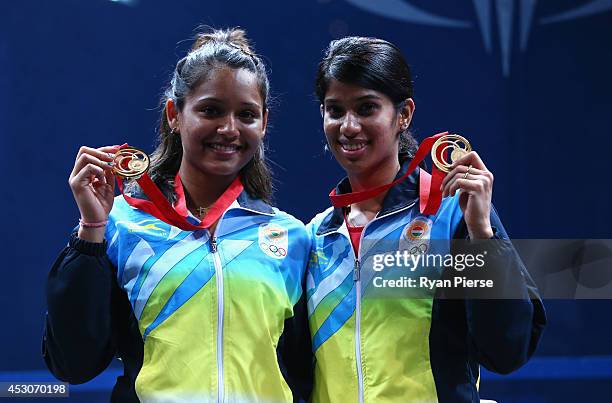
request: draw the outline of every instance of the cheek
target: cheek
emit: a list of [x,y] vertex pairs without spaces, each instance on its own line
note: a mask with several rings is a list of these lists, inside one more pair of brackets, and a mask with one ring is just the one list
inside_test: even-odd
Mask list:
[[371,127],[371,132],[376,133],[374,137],[375,141],[389,145],[399,141],[399,137],[398,137],[394,127],[389,125],[388,120],[381,120],[374,121]]
[[183,149],[184,150],[193,150],[197,147],[200,146],[200,142],[198,138],[198,137],[193,134],[187,135],[183,132],[181,135],[181,141]]
[[260,128],[249,130],[243,132],[244,140],[248,147],[247,153],[250,155],[255,153],[260,146],[263,141],[264,135]]
[[337,122],[330,121],[326,119],[323,126],[324,132],[326,137],[329,138],[333,137],[338,131],[340,126]]

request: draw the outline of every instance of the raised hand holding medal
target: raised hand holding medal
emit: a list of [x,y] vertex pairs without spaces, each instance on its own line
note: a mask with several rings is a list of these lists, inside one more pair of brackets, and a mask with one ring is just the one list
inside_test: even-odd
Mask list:
[[[449,134],[447,138],[441,137],[432,148],[432,158],[438,169],[447,173],[440,187],[443,197],[452,196],[460,189],[459,204],[464,216],[468,231],[471,239],[488,239],[494,235],[490,222],[490,215],[492,195],[493,175],[486,167],[478,154],[472,150],[468,141],[463,137]],[[450,162],[445,158],[447,150],[450,151]],[[444,149],[440,154],[435,151],[441,147]],[[437,158],[436,155],[442,155],[442,158]]]
[[81,226],[79,230],[79,238],[93,242],[101,242],[104,238],[104,228],[113,204],[115,193],[115,183],[112,169],[114,154],[120,146],[108,146],[97,148],[82,146],[78,151],[73,169],[68,181],[76,203],[81,215]]

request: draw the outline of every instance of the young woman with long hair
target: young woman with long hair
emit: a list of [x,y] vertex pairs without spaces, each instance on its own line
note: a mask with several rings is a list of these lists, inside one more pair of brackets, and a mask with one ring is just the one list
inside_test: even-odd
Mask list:
[[116,355],[123,361],[124,373],[117,381],[110,400],[119,402],[138,401],[296,401],[309,398],[311,379],[311,352],[302,289],[310,242],[302,222],[271,206],[272,185],[263,145],[268,116],[269,83],[264,63],[251,49],[243,31],[234,29],[200,33],[188,54],[178,61],[163,99],[159,145],[152,155],[149,176],[171,208],[183,213],[187,224],[177,226],[139,207],[150,201],[143,187],[131,182],[125,189],[126,196],[114,196],[113,160],[120,147],[80,148],[69,182],[81,216],[80,225],[50,271],[47,289],[48,310],[43,352],[48,366],[59,379],[73,383],[87,382],[105,369]]
[[[545,322],[544,310],[538,294],[491,204],[493,176],[476,152],[469,152],[454,163],[440,187],[444,197],[436,214],[422,214],[420,208],[424,170],[417,168],[402,181],[368,198],[330,208],[315,217],[308,227],[314,244],[307,275],[308,312],[316,362],[313,402],[478,402],[479,365],[500,373],[512,372],[526,362],[533,353]],[[316,86],[328,148],[348,175],[338,185],[332,197],[370,191],[404,176],[417,150],[417,143],[409,131],[415,108],[410,69],[399,49],[389,42],[377,38],[349,37],[331,42],[318,70]],[[456,265],[443,273],[439,267],[426,268],[421,265],[408,270],[397,258],[435,255],[455,257],[484,254],[485,267],[480,271],[496,279],[495,295],[473,293],[449,295],[439,286],[405,291],[395,288],[423,278],[429,281],[454,279],[475,274]]]

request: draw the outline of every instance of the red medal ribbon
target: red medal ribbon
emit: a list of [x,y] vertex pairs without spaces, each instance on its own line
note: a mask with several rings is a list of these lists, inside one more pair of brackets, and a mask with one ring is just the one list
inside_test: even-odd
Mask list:
[[199,225],[195,225],[186,220],[189,214],[186,205],[184,190],[179,174],[175,175],[174,188],[177,198],[173,207],[146,172],[137,180],[137,182],[149,200],[138,199],[124,194],[123,180],[117,175],[118,186],[124,198],[128,204],[149,214],[169,224],[177,227],[183,230],[191,231],[210,228],[221,216],[238,197],[243,190],[243,186],[239,176],[234,180],[226,190],[211,207],[206,215]]
[[[399,178],[388,184],[380,186],[362,191],[336,195],[336,189],[333,189],[329,196],[334,207],[343,207],[370,199],[386,191],[395,185],[403,181],[416,169],[418,165],[429,153],[433,145],[438,138],[448,134],[448,132],[442,132],[423,140],[408,167],[406,173]],[[442,198],[442,194],[440,187],[445,176],[445,173],[441,171],[433,164],[431,176],[421,169],[420,182],[420,209],[421,213],[429,215],[435,215],[439,208]],[[439,160],[442,158],[443,147],[438,147],[437,151]]]

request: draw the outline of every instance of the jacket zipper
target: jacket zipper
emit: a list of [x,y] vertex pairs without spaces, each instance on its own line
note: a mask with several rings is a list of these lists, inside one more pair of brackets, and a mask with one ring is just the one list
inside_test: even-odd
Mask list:
[[355,282],[356,292],[356,313],[355,336],[355,349],[357,365],[358,385],[358,403],[364,403],[364,392],[361,348],[361,281],[360,276],[361,264],[359,258],[361,255],[361,248],[365,232],[369,224],[375,220],[375,219],[366,224],[361,232],[358,250],[356,251],[355,256],[353,278]]
[[[356,289],[356,314],[355,337],[355,349],[357,365],[358,385],[358,399],[359,403],[364,403],[364,391],[363,376],[361,352],[361,283],[360,274],[361,264],[359,258],[364,235],[367,228],[371,223],[378,219],[403,211],[412,207],[416,203],[413,203],[408,206],[380,217],[376,217],[371,221],[365,225],[361,233],[358,251],[356,251],[354,266],[353,277]],[[351,242],[349,237],[349,242]]]
[[[215,272],[217,291],[217,354],[216,358],[217,364],[217,378],[218,388],[217,401],[220,403],[224,401],[224,364],[223,355],[224,301],[224,282],[222,266],[220,257],[218,253],[218,247],[216,234],[228,209],[222,215],[219,219],[214,233],[211,233],[211,251],[215,268]],[[273,214],[263,213],[255,210],[247,209],[243,207],[238,207],[240,209],[260,214],[273,216]]]
[[223,351],[223,331],[224,309],[224,291],[223,274],[221,262],[217,248],[217,238],[213,235],[211,239],[211,250],[215,267],[216,282],[217,290],[217,361],[218,387],[218,402],[224,402],[224,374]]
[[361,354],[360,327],[361,305],[361,291],[360,268],[360,262],[358,257],[356,255],[353,277],[356,289],[356,314],[355,337],[355,350],[357,366],[358,386],[358,399],[359,403],[363,403],[363,380],[362,365]]

